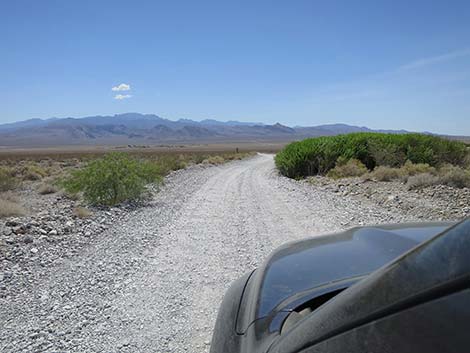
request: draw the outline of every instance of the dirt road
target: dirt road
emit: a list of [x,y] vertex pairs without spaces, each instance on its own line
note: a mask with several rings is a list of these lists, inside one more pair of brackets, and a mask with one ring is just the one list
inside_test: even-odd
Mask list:
[[24,290],[0,307],[0,348],[5,351],[198,352],[208,352],[215,317],[224,292],[233,280],[256,267],[275,248],[285,242],[359,224],[403,221],[407,216],[390,213],[327,191],[313,191],[308,186],[279,176],[274,168],[273,156],[261,154],[251,159],[233,162],[219,167],[194,167],[171,175],[151,206],[138,211],[132,218],[115,224],[94,242],[69,258],[55,262],[55,266],[48,268],[48,275],[24,285]]

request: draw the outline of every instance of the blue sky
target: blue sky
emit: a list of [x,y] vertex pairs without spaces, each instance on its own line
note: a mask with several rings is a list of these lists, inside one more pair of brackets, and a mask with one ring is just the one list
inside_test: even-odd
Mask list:
[[470,135],[470,1],[255,1],[100,1],[1,0],[0,8],[0,123],[33,118],[102,115],[130,112],[152,113],[172,119],[182,118],[277,122],[289,125],[312,125],[340,122],[378,128],[388,128]]

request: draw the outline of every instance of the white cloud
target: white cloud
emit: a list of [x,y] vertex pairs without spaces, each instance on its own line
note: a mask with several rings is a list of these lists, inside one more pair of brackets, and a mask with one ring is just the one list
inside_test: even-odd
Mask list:
[[132,95],[127,95],[129,94],[124,95],[120,94],[116,94],[118,95],[115,95],[114,99],[119,100],[127,99],[132,97]]
[[401,66],[398,70],[401,71],[405,70],[409,70],[419,68],[425,66],[431,65],[461,57],[470,56],[470,48],[462,50],[451,52],[445,54],[432,57],[423,58],[409,63]]
[[122,83],[117,86],[112,87],[112,91],[129,91],[131,89],[129,84]]

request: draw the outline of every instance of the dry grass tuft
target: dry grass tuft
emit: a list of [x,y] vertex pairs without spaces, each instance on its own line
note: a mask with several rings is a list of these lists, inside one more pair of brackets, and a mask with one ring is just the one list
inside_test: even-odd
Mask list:
[[368,171],[366,167],[363,163],[356,159],[351,159],[346,162],[344,161],[338,160],[336,166],[328,172],[327,176],[334,179],[344,178],[351,177],[358,177],[364,175]]
[[398,179],[402,176],[401,170],[399,168],[395,168],[384,166],[378,166],[371,172],[366,176],[370,179],[373,179],[379,181],[390,181]]
[[12,174],[14,174],[12,170],[8,168],[0,167],[0,192],[5,191],[12,190],[16,188],[19,184],[19,182],[17,178]]
[[6,217],[19,216],[25,215],[25,209],[19,204],[16,196],[11,193],[8,192],[0,194],[0,218]]
[[59,190],[53,185],[45,183],[44,183],[40,185],[38,189],[38,193],[42,195],[51,194],[55,193]]
[[407,185],[409,189],[416,189],[430,186],[435,185],[445,185],[453,187],[458,188],[470,187],[470,170],[455,166],[451,165],[445,165],[438,171],[436,175],[429,173],[425,173],[417,174],[408,178]]
[[206,164],[219,165],[225,163],[225,159],[221,156],[217,155],[215,156],[211,156],[205,159],[202,163]]
[[423,174],[436,175],[437,173],[436,169],[428,164],[423,163],[419,163],[415,164],[407,160],[402,167],[398,168],[394,168],[386,166],[380,166],[376,167],[373,171],[369,173],[367,177],[379,181],[389,181],[401,179],[403,182],[407,182],[408,178],[416,175]]
[[452,186],[458,188],[470,187],[470,170],[451,165],[444,165],[439,171],[439,179],[441,184]]
[[439,177],[436,176],[429,173],[422,173],[420,174],[414,175],[409,177],[406,184],[409,190],[422,188],[432,186],[440,183]]
[[409,160],[405,162],[405,163],[400,169],[401,175],[402,173],[402,178],[406,181],[408,177],[413,176],[424,173],[434,175],[436,174],[436,168],[432,167],[428,164],[424,163],[413,163]]
[[90,217],[93,213],[88,209],[84,207],[76,207],[74,210],[74,214],[79,218],[85,218]]
[[34,164],[29,164],[22,168],[20,172],[21,175],[23,180],[33,181],[40,180],[48,175],[48,173],[45,169],[38,165]]
[[78,201],[82,199],[81,194],[78,192],[74,193],[63,190],[62,189],[61,194],[64,196],[69,199],[73,201]]

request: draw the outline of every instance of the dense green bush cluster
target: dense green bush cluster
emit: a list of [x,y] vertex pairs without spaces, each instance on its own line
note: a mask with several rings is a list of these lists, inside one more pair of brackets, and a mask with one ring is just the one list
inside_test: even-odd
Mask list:
[[453,141],[430,135],[414,134],[355,133],[351,134],[312,138],[290,144],[277,154],[275,160],[277,167],[283,175],[294,178],[320,174],[325,174],[336,166],[338,159],[346,160],[355,159],[361,162],[370,170],[380,165],[394,167],[400,167],[408,160],[414,163],[425,163],[431,166],[438,166],[443,164],[464,165],[467,155],[467,148],[464,143]]
[[74,193],[83,192],[84,197],[89,203],[97,205],[114,205],[127,200],[135,200],[141,198],[145,191],[145,186],[147,183],[159,181],[161,171],[158,165],[148,161],[132,158],[125,154],[121,153],[111,153],[102,158],[90,161],[85,168],[72,172],[70,176],[62,181],[62,185],[68,193]]

